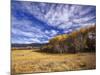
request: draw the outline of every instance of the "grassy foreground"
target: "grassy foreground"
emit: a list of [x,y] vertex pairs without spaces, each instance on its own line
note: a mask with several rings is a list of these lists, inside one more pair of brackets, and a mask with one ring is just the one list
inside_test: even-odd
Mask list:
[[85,53],[69,54],[56,54],[44,53],[38,52],[31,50],[12,50],[12,71],[13,75],[15,73],[19,74],[17,73],[28,73],[43,72],[50,72],[63,71],[67,71],[80,70],[91,69],[95,69],[96,67],[96,58],[95,53]]

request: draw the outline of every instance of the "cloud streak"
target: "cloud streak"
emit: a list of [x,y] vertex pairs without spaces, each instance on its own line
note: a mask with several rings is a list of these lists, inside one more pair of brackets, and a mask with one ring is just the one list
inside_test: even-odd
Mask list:
[[12,10],[11,8],[12,16],[12,43],[43,43],[48,42],[48,40],[59,34],[69,33],[70,32],[82,27],[94,24],[96,23],[96,7],[94,6],[84,5],[80,5],[64,4],[49,3],[37,2],[21,1],[12,1],[12,6],[11,4]]

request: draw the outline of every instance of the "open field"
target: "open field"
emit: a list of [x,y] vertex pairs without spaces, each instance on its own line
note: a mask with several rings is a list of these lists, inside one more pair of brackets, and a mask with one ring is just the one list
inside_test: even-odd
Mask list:
[[28,73],[43,72],[50,72],[63,71],[67,71],[80,70],[91,69],[95,69],[96,67],[96,58],[95,53],[85,53],[69,54],[58,54],[42,53],[37,51],[30,49],[32,50],[12,50],[12,72],[17,73]]

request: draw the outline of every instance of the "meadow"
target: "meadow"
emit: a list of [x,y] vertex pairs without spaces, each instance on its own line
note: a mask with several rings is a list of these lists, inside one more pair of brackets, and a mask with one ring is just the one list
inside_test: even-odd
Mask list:
[[95,69],[96,67],[96,54],[93,52],[80,53],[70,54],[71,53],[66,54],[62,53],[64,54],[50,53],[41,52],[37,51],[40,49],[29,49],[21,50],[17,49],[19,50],[15,49],[17,50],[12,50],[12,75],[16,74],[25,73],[30,73],[45,72],[50,72],[65,71],[69,71],[82,70]]

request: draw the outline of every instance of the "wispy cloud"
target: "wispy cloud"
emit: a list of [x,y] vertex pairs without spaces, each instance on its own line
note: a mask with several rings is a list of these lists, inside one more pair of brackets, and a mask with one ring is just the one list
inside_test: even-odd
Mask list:
[[72,31],[78,28],[89,25],[95,24],[96,20],[96,8],[95,6],[83,5],[79,5],[63,4],[46,3],[41,2],[43,3],[24,1],[13,1],[12,4],[12,43],[43,43],[48,42],[48,40],[55,36],[59,34],[67,33]]

